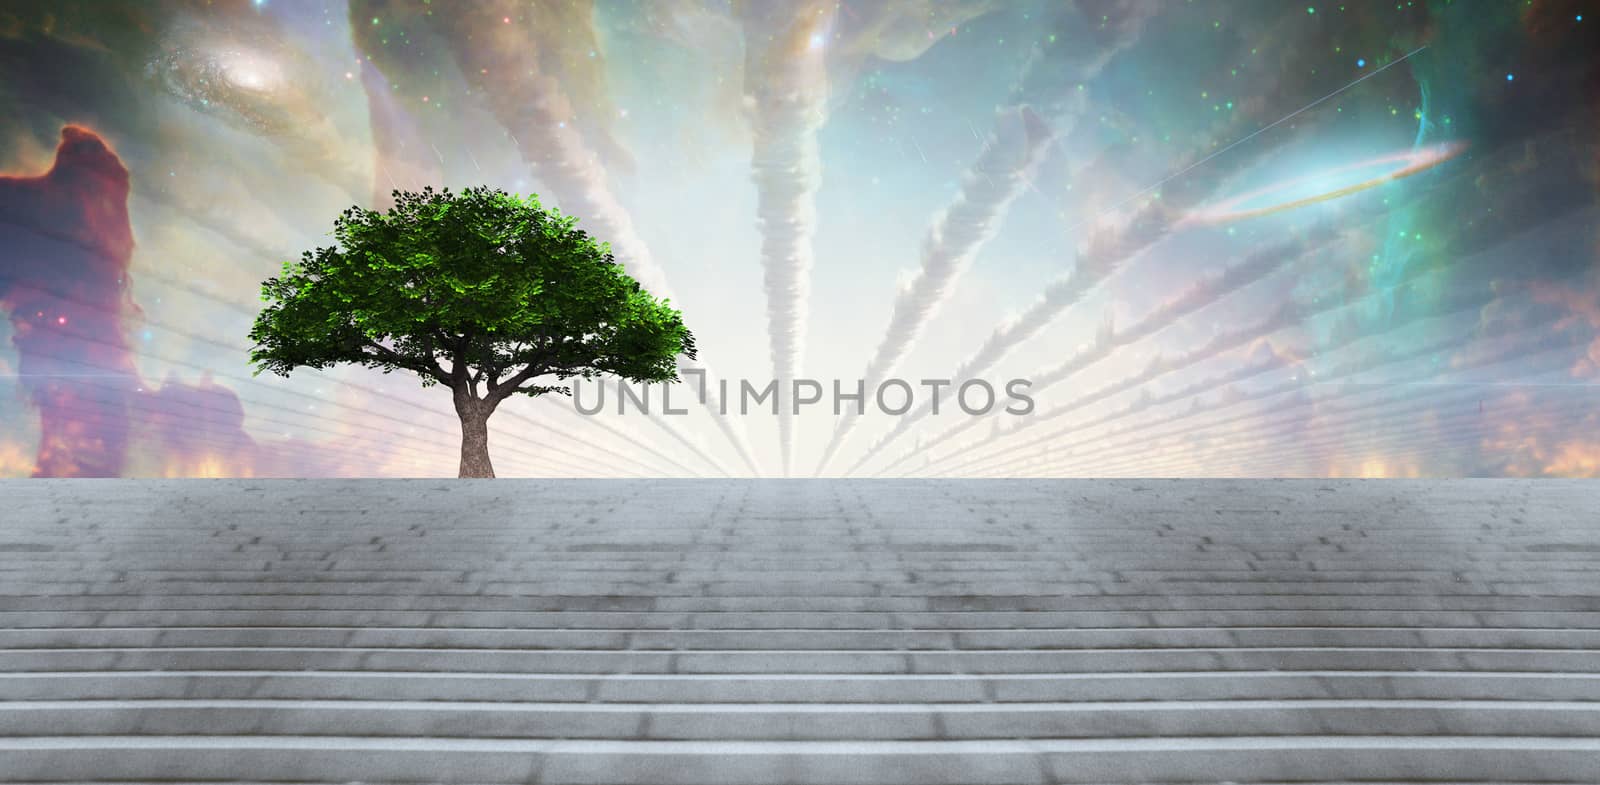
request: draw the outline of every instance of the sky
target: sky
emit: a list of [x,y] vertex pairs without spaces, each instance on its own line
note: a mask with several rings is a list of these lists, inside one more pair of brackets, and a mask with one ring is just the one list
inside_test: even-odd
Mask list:
[[[585,0],[570,2],[403,0],[5,0],[0,10],[0,477],[436,477],[456,474],[461,431],[446,390],[356,366],[252,376],[249,335],[263,280],[329,239],[335,216],[352,205],[385,209],[394,190],[485,185],[537,197],[580,220],[648,290],[680,308],[699,345],[698,367],[735,393],[698,404],[689,381],[673,389],[674,415],[614,409],[588,417],[564,396],[511,400],[489,421],[497,476],[1403,477],[1600,475],[1600,63],[1593,3],[922,0]],[[738,388],[819,379],[821,403],[739,412]],[[954,388],[985,381],[1001,399],[986,415],[963,411]],[[832,382],[869,391],[864,412],[834,415]],[[1009,381],[1024,380],[1031,413],[1004,411]],[[897,378],[913,393],[889,392],[882,408],[872,392]]]

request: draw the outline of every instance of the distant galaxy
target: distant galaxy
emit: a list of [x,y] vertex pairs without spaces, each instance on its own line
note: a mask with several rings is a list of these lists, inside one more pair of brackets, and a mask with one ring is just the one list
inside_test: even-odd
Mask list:
[[1191,211],[1184,220],[1191,223],[1214,224],[1265,216],[1345,197],[1429,170],[1462,153],[1466,148],[1465,142],[1448,142],[1337,166],[1268,185]]
[[[460,430],[448,396],[407,376],[346,367],[253,377],[246,359],[261,281],[328,239],[334,218],[351,205],[385,208],[394,190],[485,185],[531,195],[576,217],[651,291],[671,299],[695,333],[709,401],[676,415],[578,414],[566,396],[508,403],[492,424],[491,451],[499,476],[1600,476],[1600,64],[1585,3],[1574,1],[1288,4],[1263,0],[839,0],[796,2],[565,0],[17,0],[0,9],[0,477],[454,476]],[[903,415],[822,405],[741,412],[723,399],[771,380],[814,380],[829,393],[901,378],[924,394]],[[1038,407],[1026,414],[965,414],[951,392],[969,380],[1030,379]],[[942,407],[928,401],[923,380],[948,380]]]

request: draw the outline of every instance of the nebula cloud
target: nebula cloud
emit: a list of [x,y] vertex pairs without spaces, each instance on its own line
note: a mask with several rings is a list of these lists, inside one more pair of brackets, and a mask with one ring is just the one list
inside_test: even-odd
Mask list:
[[[130,349],[123,335],[121,320],[136,313],[129,289],[129,264],[134,245],[127,212],[129,173],[118,157],[99,136],[84,127],[70,126],[63,129],[53,165],[46,173],[31,177],[0,177],[0,274],[0,306],[9,316],[20,357],[18,373],[40,417],[40,443],[33,476],[116,477],[121,473],[129,434],[124,401],[84,401],[70,378],[86,372],[123,379],[126,395],[137,377]],[[110,344],[89,343],[78,338],[85,334],[111,337]],[[73,303],[50,294],[55,291],[71,292]]]
[[[50,170],[37,176],[0,176],[0,298],[0,309],[8,314],[20,360],[16,371],[38,415],[40,436],[31,472],[35,477],[110,477],[151,473],[169,476],[253,476],[264,470],[288,477],[318,467],[314,449],[266,451],[243,430],[244,410],[236,394],[206,378],[191,386],[171,376],[158,388],[140,378],[125,323],[143,316],[131,296],[129,262],[135,248],[127,209],[131,177],[117,154],[92,129],[66,126]],[[220,411],[221,419],[202,415],[206,411]]]
[[[818,474],[1049,476],[1064,474],[1591,475],[1600,459],[1600,425],[1583,396],[1600,376],[1600,113],[1592,25],[1565,4],[1334,4],[1009,0],[423,2],[419,0],[56,0],[0,6],[0,475],[11,476],[422,476],[453,473],[457,423],[414,380],[347,366],[263,381],[243,371],[257,285],[304,249],[325,245],[329,219],[352,204],[383,206],[392,190],[480,185],[533,194],[581,220],[643,284],[683,309],[716,376],[688,362],[672,398],[686,416],[584,417],[555,395],[506,412],[491,446],[508,475],[603,476]],[[888,377],[1031,380],[1034,413],[975,418],[920,397],[905,415],[814,405],[790,416],[725,406],[726,390],[810,375],[847,390]],[[686,402],[701,386],[707,411]]]
[[[817,135],[825,121],[829,92],[825,58],[835,11],[832,3],[805,2],[796,4],[748,3],[740,11],[746,45],[745,72],[746,105],[754,143],[751,166],[758,197],[757,218],[762,235],[761,254],[763,285],[768,305],[768,329],[774,377],[784,391],[800,373],[810,276],[814,261],[812,243],[816,217],[814,201],[822,170]],[[779,449],[783,476],[788,474],[793,445],[793,410],[780,392]]]

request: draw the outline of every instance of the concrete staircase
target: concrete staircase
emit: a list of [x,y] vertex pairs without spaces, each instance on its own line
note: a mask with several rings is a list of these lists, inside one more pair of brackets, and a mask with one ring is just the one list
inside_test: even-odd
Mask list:
[[593,784],[1243,782],[1367,781],[1600,782],[1600,484],[1580,481],[216,481],[0,481],[0,781],[589,783]]

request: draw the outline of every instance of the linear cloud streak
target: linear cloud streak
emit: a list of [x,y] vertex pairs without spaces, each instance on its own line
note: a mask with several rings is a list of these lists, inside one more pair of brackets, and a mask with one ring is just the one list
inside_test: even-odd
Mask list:
[[[1352,385],[1341,391],[1315,396],[1296,394],[1266,409],[1243,413],[1224,422],[1206,424],[1200,428],[1208,431],[1219,425],[1247,421],[1249,429],[1229,433],[1228,445],[1207,453],[1206,464],[1213,465],[1222,456],[1247,456],[1251,462],[1282,467],[1285,451],[1291,450],[1303,455],[1323,451],[1320,460],[1327,462],[1332,451],[1348,451],[1353,445],[1350,434],[1381,432],[1381,439],[1402,436],[1419,428],[1418,422],[1442,405],[1457,407],[1477,401],[1484,395],[1480,388],[1440,384],[1422,389],[1374,388],[1368,385]],[[1535,374],[1557,372],[1571,359],[1571,348],[1547,349],[1543,339],[1552,319],[1510,336],[1511,341],[1438,372],[1421,374],[1417,381],[1432,381],[1463,370],[1487,371],[1512,362]],[[1376,392],[1377,397],[1343,406],[1328,405],[1355,395],[1370,395]],[[1306,406],[1317,406],[1317,428],[1306,427],[1312,420],[1300,413]],[[1113,473],[1138,461],[1125,455],[1122,461],[1106,464]],[[1300,431],[1295,439],[1285,440],[1275,426],[1288,426]],[[1162,470],[1176,465],[1170,461],[1159,464],[1142,463],[1140,470]],[[1445,425],[1442,435],[1465,418],[1458,417],[1428,426]],[[1481,419],[1473,405],[1468,416]],[[1336,418],[1348,418],[1332,426]],[[1474,440],[1479,434],[1467,433]]]
[[[887,328],[861,376],[871,388],[890,375],[919,339],[927,323],[934,318],[985,244],[996,234],[1012,203],[1022,192],[1054,141],[1074,128],[1090,103],[1081,85],[1095,78],[1115,54],[1133,45],[1154,5],[1126,0],[1080,3],[1084,16],[1066,15],[1051,43],[1034,54],[997,117],[977,157],[962,177],[960,190],[953,202],[936,216],[923,239],[920,269],[896,297]],[[849,409],[837,422],[815,471],[822,474],[858,420],[858,413]],[[1090,18],[1105,18],[1101,25],[1084,24]],[[1034,103],[1048,113],[1042,118]]]
[[[1308,256],[1337,242],[1348,233],[1396,208],[1391,203],[1369,202],[1360,207],[1326,217],[1294,237],[1251,253],[1245,260],[1196,283],[1123,330],[1103,329],[1089,346],[1058,365],[1025,377],[1033,381],[1030,393],[1036,395],[1072,377],[1096,363],[1111,357],[1115,352],[1151,336]],[[1252,331],[1264,330],[1292,314],[1304,319],[1335,306],[1340,300],[1329,297],[1318,304],[1304,304],[1289,312],[1281,310],[1252,329],[1214,338],[1208,344],[1182,357],[1164,360],[1165,369],[1149,368],[1145,372],[1163,375],[1203,361],[1252,339]],[[1062,415],[1153,378],[1141,374],[1097,393],[1054,408],[1050,413],[1029,417],[1010,428],[1000,428],[973,447],[981,447],[1016,431]],[[977,419],[960,422],[918,446],[922,451],[944,442],[979,423]],[[888,471],[912,457],[915,451],[904,454],[881,471]],[[851,470],[859,469],[865,458]]]
[[758,225],[762,233],[761,259],[768,310],[768,331],[774,378],[780,382],[779,443],[782,475],[789,475],[793,443],[793,414],[786,397],[791,380],[799,376],[814,255],[812,244],[816,226],[815,194],[821,183],[822,165],[817,135],[826,118],[829,82],[824,62],[835,5],[814,0],[800,4],[749,2],[740,11],[746,45],[745,100],[753,137],[752,177],[756,186]]
[[[1300,301],[1289,306],[1299,313],[1293,320],[1297,324],[1323,312],[1344,311],[1333,327],[1329,343],[1321,347],[1323,354],[1343,350],[1366,340],[1384,337],[1416,323],[1484,309],[1501,297],[1494,287],[1444,288],[1444,270],[1410,273],[1394,290],[1354,291],[1353,284],[1344,295],[1336,294],[1322,301]],[[1473,334],[1456,334],[1443,343],[1427,343],[1399,354],[1389,351],[1343,364],[1248,394],[1236,394],[1223,398],[1227,406],[1307,389],[1309,383],[1327,384],[1388,364],[1417,361],[1434,354],[1470,348],[1483,339]],[[1121,412],[1089,422],[1073,424],[1017,446],[1017,450],[1058,441],[1069,434],[1221,385],[1236,382],[1274,369],[1278,363],[1269,362],[1241,376],[1234,372],[1223,373],[1223,380],[1205,380],[1164,396],[1134,402]],[[1426,307],[1404,308],[1391,319],[1360,319],[1357,314],[1366,308],[1369,312],[1389,295],[1422,296],[1425,291],[1445,288],[1444,298]],[[1145,370],[1060,407],[1040,420],[1056,417],[1156,378]],[[1177,421],[1200,413],[1197,400],[1194,409],[1153,423],[1140,424],[1102,434],[1096,442],[1127,435],[1162,422]],[[982,462],[985,471],[1002,471],[1021,460],[994,455],[969,461],[963,466]],[[1448,270],[1457,274],[1469,268],[1493,268],[1496,257],[1486,254],[1484,258]],[[1241,338],[1260,331],[1264,340],[1274,320],[1270,319],[1238,333]],[[1160,363],[1167,372],[1183,367],[1184,362]],[[1092,457],[1106,448],[1095,447],[1087,454]],[[940,460],[967,453],[966,447]],[[1204,347],[1191,354],[1204,352]]]
[[[1220,354],[1270,337],[1281,330],[1303,324],[1314,316],[1358,304],[1375,304],[1386,292],[1368,292],[1364,297],[1355,290],[1357,284],[1347,283],[1347,293],[1309,301],[1290,301],[1262,320],[1234,331],[1217,335],[1199,347],[1172,357],[1157,357],[1141,370],[1067,403],[1055,407],[1049,413],[1029,418],[1011,428],[1005,428],[948,456],[964,455],[1033,426],[1056,418],[1210,359]],[[1480,304],[1485,297],[1476,290],[1453,290],[1441,304],[1445,308],[1464,308]],[[1380,322],[1376,333],[1388,332],[1432,314],[1431,310],[1404,312],[1397,320]],[[1015,448],[1022,449],[1052,442],[1079,427],[1075,425],[1029,440]],[[1348,321],[1342,324],[1338,340],[1346,343],[1369,335]],[[1418,272],[1410,275],[1402,282],[1408,290],[1438,275]],[[998,455],[971,457],[955,469],[999,459]]]
[[[1016,348],[1036,335],[1124,267],[1126,263],[1180,227],[1188,212],[1215,194],[1236,175],[1288,141],[1285,137],[1265,137],[1251,146],[1255,149],[1214,157],[1215,144],[1203,144],[1191,150],[1174,170],[1182,174],[1167,178],[1159,188],[1142,191],[1134,197],[1142,200],[1121,223],[1093,227],[1070,270],[1047,283],[1039,297],[1020,314],[998,325],[974,352],[946,378],[961,379],[977,378]],[[1269,74],[1254,103],[1261,106],[1287,106],[1307,92],[1303,79],[1281,79],[1284,72]],[[902,418],[855,462],[853,472],[931,413],[931,406],[923,405]],[[1228,140],[1250,133],[1261,120],[1252,113],[1240,112],[1211,134],[1213,139]],[[1307,114],[1301,122],[1302,129],[1318,122],[1320,115]]]
[[[1580,204],[1545,205],[1534,199],[1519,199],[1520,191],[1507,192],[1508,204],[1499,218],[1523,229],[1509,241],[1483,227],[1456,235],[1448,248],[1458,259],[1448,267],[1408,267],[1399,279],[1377,287],[1363,277],[1347,278],[1339,290],[1290,300],[1282,311],[1232,335],[1237,342],[1269,337],[1265,331],[1280,317],[1291,311],[1293,323],[1304,323],[1317,316],[1343,309],[1345,315],[1335,323],[1326,350],[1436,316],[1439,312],[1477,306],[1498,296],[1496,289],[1449,285],[1450,279],[1492,280],[1499,266],[1517,244],[1542,243],[1541,257],[1560,258],[1572,252],[1560,238],[1572,236],[1564,231],[1547,231],[1550,222],[1568,228],[1582,224],[1588,214]],[[1223,337],[1219,337],[1180,358],[1162,358],[1140,372],[1043,415],[968,444],[920,467],[924,471],[959,457],[968,459],[956,469],[994,462],[1001,457],[972,458],[971,451],[1038,422],[1058,416],[1209,358],[1205,353]],[[1448,193],[1473,174],[1465,171],[1433,182],[1429,187],[1408,192],[1402,202],[1367,202],[1325,222],[1301,238],[1280,243],[1275,252],[1328,231],[1333,223],[1352,231],[1371,218],[1381,218],[1392,210],[1427,203]],[[1515,160],[1522,154],[1518,147],[1479,151],[1479,160]],[[1013,452],[1059,439],[1078,427],[1072,426],[1012,447]],[[1358,316],[1362,304],[1385,316],[1365,323]],[[1429,301],[1428,290],[1444,290],[1437,300]],[[1389,300],[1404,307],[1379,307]]]

